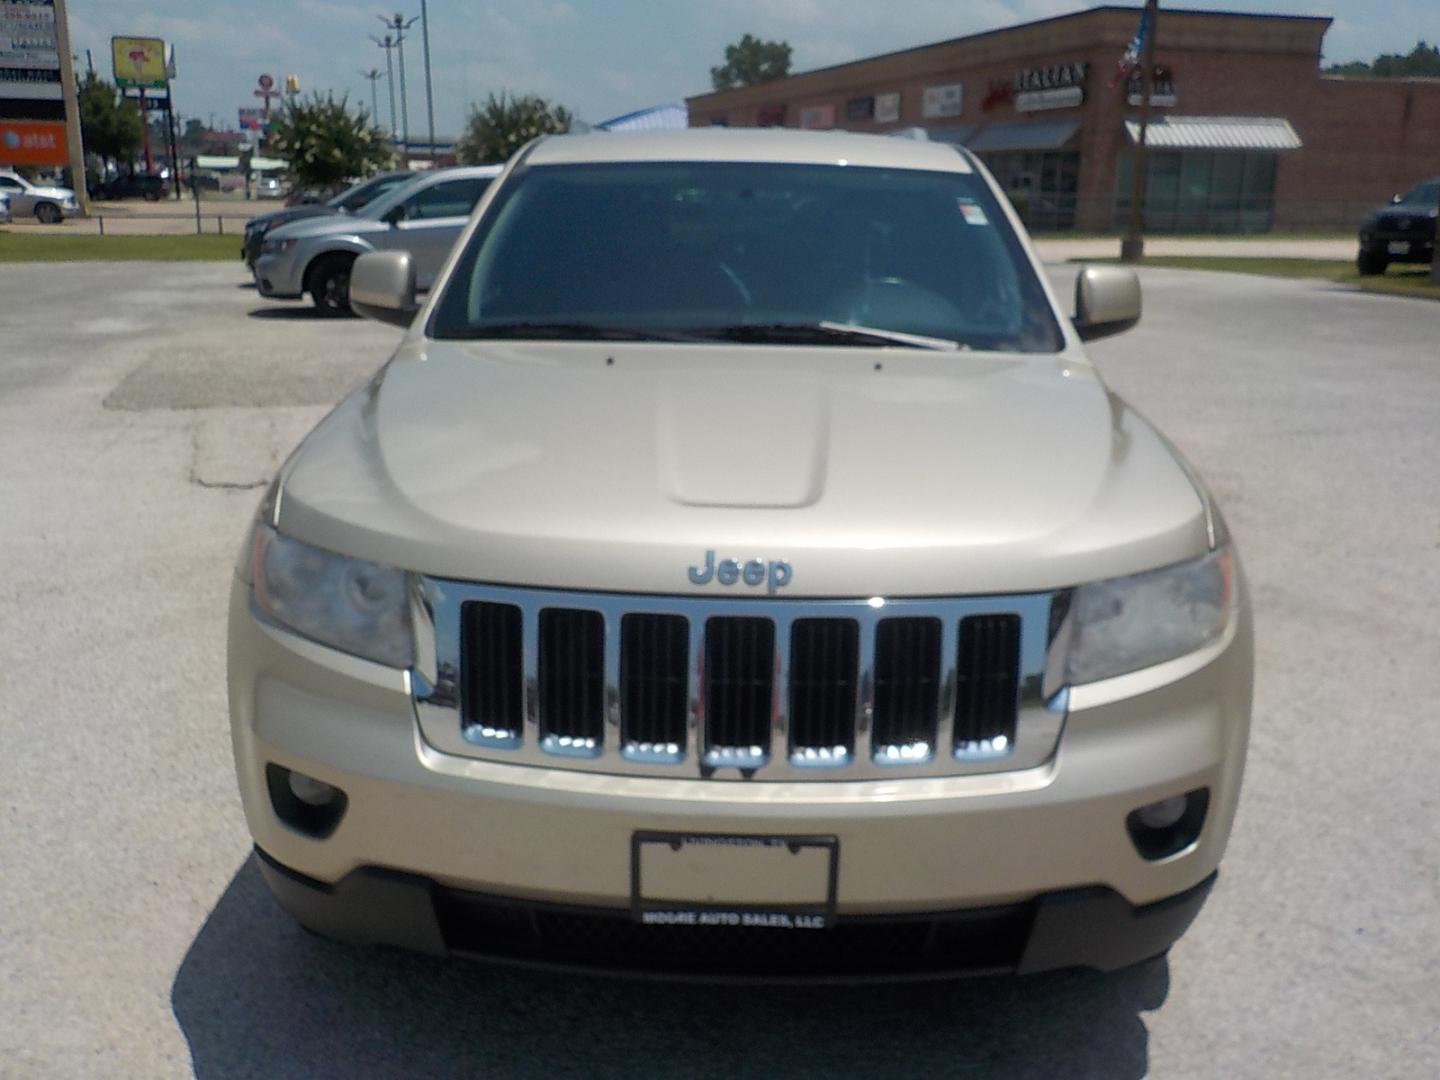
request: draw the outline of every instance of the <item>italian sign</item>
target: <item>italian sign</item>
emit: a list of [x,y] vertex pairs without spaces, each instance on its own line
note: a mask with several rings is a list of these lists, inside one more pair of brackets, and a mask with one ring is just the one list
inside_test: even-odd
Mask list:
[[1085,101],[1085,86],[1089,63],[1067,62],[1018,71],[1014,80],[1014,103],[1016,110],[1026,112],[1079,106]]
[[168,86],[164,43],[160,38],[112,37],[112,54],[116,86],[121,88],[152,89],[164,89]]
[[53,100],[62,100],[60,65],[53,0],[0,0],[0,99]]
[[0,162],[9,165],[55,166],[68,164],[68,156],[64,123],[52,121],[18,121],[0,120]]

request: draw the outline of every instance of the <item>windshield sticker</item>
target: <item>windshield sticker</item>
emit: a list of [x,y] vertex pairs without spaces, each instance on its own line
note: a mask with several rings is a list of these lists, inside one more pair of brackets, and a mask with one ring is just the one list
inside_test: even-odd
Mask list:
[[957,201],[959,209],[965,221],[972,226],[983,226],[988,225],[988,219],[982,207],[970,200],[960,197]]

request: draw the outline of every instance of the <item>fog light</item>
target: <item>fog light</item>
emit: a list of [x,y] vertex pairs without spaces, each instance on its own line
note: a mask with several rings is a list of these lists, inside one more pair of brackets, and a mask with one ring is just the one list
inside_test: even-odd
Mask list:
[[[1186,796],[1178,795],[1142,807],[1136,813],[1139,823],[1149,829],[1158,830],[1168,828],[1180,820],[1186,810]],[[297,790],[296,794],[303,799],[306,797]],[[292,788],[297,778],[292,774]]]
[[347,809],[348,799],[344,791],[335,786],[271,762],[266,767],[266,779],[272,807],[277,817],[287,825],[313,838],[324,839],[333,833]]
[[288,781],[291,792],[302,802],[315,807],[322,807],[331,804],[339,795],[339,790],[332,785],[298,772],[290,771]]
[[1131,812],[1126,819],[1127,831],[1138,853],[1148,861],[1159,860],[1181,852],[1195,843],[1205,823],[1210,794],[1208,788],[1200,788],[1181,795],[1168,797],[1142,806]]

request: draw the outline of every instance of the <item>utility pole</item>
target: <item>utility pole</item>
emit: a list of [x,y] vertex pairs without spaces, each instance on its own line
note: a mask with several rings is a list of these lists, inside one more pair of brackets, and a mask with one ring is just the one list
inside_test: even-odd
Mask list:
[[75,192],[82,214],[88,216],[89,210],[84,153],[82,140],[77,87],[71,53],[66,0],[55,0],[54,11],[57,50],[59,55],[66,138],[72,188]]
[[436,154],[436,140],[433,107],[433,103],[427,5],[426,0],[421,0],[421,17],[427,111],[429,150],[432,164]]
[[367,71],[363,69],[359,74],[370,83],[372,102],[372,123],[378,123],[378,104],[376,83],[383,74],[377,68],[373,68]]
[[401,113],[403,156],[408,161],[409,147],[408,110],[406,90],[403,44],[406,31],[417,22],[418,18],[411,17],[407,22],[398,11],[388,21],[384,15],[376,16],[392,31],[398,55]]
[[1144,253],[1144,208],[1148,165],[1146,155],[1147,132],[1151,113],[1154,81],[1155,45],[1158,33],[1158,0],[1146,0],[1145,14],[1146,24],[1146,36],[1143,46],[1142,73],[1142,95],[1138,137],[1132,161],[1131,199],[1126,233],[1122,240],[1120,257],[1122,262],[1132,263],[1142,261]]
[[393,65],[391,57],[391,50],[396,46],[390,35],[386,34],[383,39],[371,35],[371,40],[385,50],[389,93],[390,126],[392,142],[397,140],[396,107]]

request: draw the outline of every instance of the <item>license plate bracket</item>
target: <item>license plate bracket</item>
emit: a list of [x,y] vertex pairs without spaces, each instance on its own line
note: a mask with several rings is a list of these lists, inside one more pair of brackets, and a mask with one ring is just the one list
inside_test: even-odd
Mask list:
[[1402,255],[1409,254],[1411,249],[1411,245],[1409,241],[1390,241],[1387,245],[1387,253],[1394,255]]
[[709,927],[759,927],[790,930],[822,930],[834,924],[838,878],[839,845],[836,836],[794,836],[638,831],[631,835],[631,902],[633,920],[647,925]]

